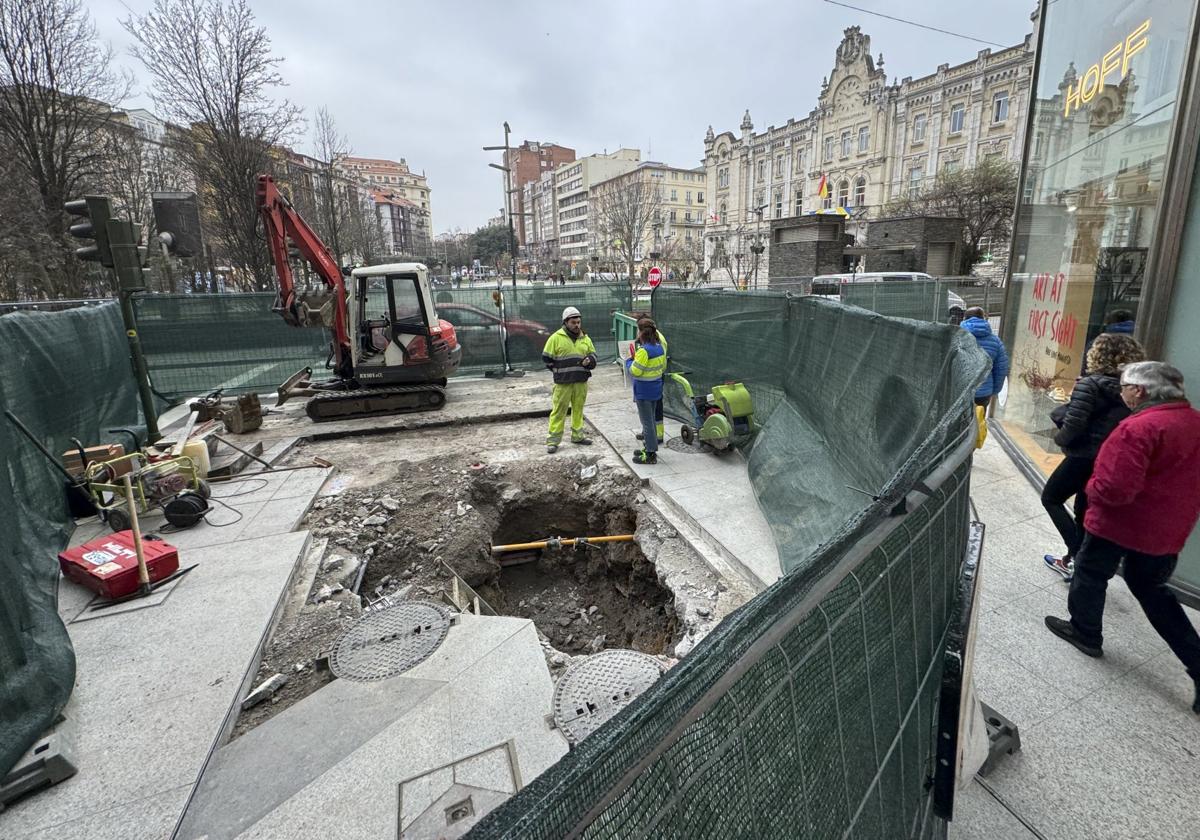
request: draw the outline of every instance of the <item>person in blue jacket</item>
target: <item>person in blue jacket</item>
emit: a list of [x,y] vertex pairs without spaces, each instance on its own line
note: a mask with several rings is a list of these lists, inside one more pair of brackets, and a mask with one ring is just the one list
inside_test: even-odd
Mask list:
[[990,375],[977,390],[974,400],[975,404],[986,408],[992,397],[1000,391],[1009,371],[1009,360],[1002,342],[993,332],[981,307],[971,307],[964,313],[966,317],[961,323],[961,327],[971,333],[975,338],[979,346],[992,361]]
[[656,464],[658,436],[656,430],[655,405],[662,398],[663,378],[667,361],[665,350],[659,340],[657,328],[652,320],[646,318],[638,321],[638,343],[635,351],[626,361],[626,368],[633,380],[634,397],[642,427],[643,449],[634,452],[634,462],[640,464]]

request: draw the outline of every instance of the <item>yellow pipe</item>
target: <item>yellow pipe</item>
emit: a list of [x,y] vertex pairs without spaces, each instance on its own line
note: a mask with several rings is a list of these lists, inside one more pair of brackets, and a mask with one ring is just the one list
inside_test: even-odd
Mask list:
[[577,541],[592,544],[623,542],[630,542],[634,540],[634,534],[617,535],[577,538],[553,538],[542,541],[504,545],[492,546],[490,551],[494,554],[526,550],[543,549],[550,547],[574,546]]

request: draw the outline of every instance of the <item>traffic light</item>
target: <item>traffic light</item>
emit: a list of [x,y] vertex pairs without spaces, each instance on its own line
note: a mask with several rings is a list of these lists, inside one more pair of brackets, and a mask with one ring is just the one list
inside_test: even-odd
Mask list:
[[68,214],[83,219],[69,227],[68,231],[71,236],[93,242],[75,249],[75,254],[80,260],[98,262],[107,267],[113,267],[107,232],[108,221],[112,215],[111,201],[108,197],[92,195],[65,203],[64,208]]
[[110,253],[111,263],[114,267],[120,289],[124,291],[136,291],[145,289],[145,280],[142,269],[146,261],[147,249],[139,244],[142,234],[142,226],[138,223],[125,219],[109,219],[106,228],[106,240]]

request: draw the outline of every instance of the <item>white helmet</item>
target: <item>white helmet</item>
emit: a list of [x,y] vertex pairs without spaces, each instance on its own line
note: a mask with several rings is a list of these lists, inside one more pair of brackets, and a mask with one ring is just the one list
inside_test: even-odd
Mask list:
[[580,312],[575,306],[568,306],[563,310],[562,317],[562,321],[564,322],[570,318],[575,317],[582,317]]

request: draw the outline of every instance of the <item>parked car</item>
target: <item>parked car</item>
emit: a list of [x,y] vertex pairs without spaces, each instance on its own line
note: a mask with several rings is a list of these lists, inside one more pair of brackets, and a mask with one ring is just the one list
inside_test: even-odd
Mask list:
[[[500,320],[499,315],[467,304],[455,303],[437,303],[436,308],[439,317],[454,325],[458,340],[463,349],[463,364],[480,364],[489,359],[496,359],[499,353],[499,336]],[[510,317],[507,322],[509,362],[529,362],[539,359],[545,343],[551,331],[544,325],[538,322]]]
[[[841,298],[841,287],[849,284],[897,281],[937,280],[932,275],[922,272],[867,272],[854,274],[849,273],[820,275],[813,278],[812,285],[813,294],[833,295]],[[965,302],[961,296],[947,289],[947,319],[949,323],[956,324],[962,322],[966,307]]]

